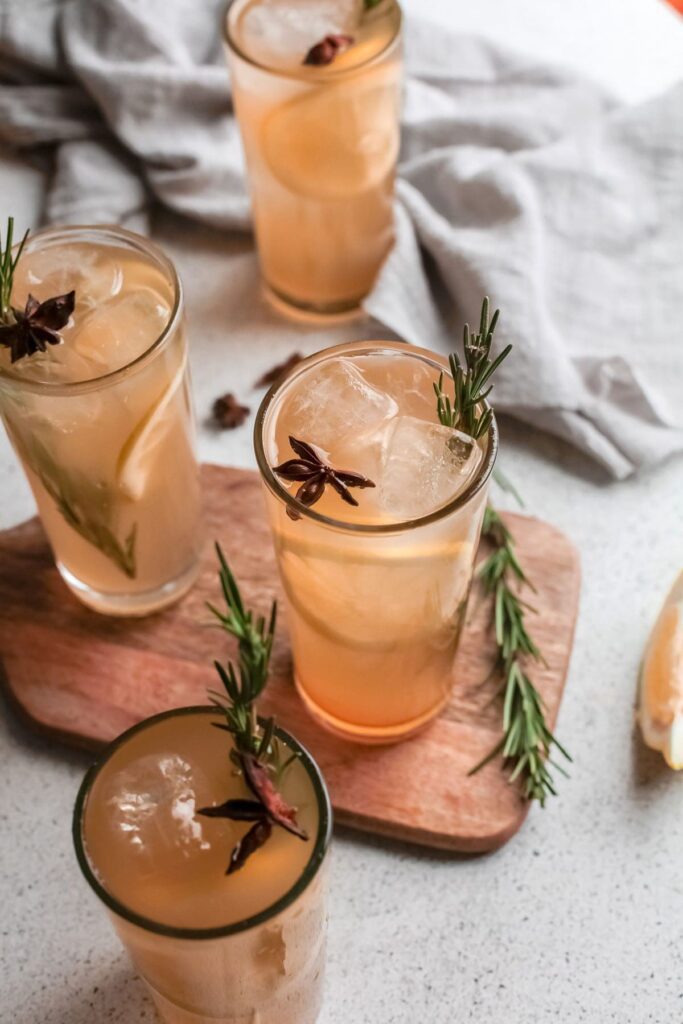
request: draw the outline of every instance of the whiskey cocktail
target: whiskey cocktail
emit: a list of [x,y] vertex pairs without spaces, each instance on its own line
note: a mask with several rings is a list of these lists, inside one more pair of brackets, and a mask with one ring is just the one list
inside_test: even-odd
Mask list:
[[[74,819],[74,837],[79,864],[94,891],[107,906],[115,928],[152,995],[162,1019],[169,1024],[314,1024],[321,1004],[325,955],[324,861],[331,830],[331,812],[325,787],[316,765],[292,737],[276,728],[274,738],[280,749],[279,793],[296,811],[298,829],[306,838],[275,826],[267,841],[235,868],[231,854],[253,826],[254,793],[231,760],[231,747],[217,708],[193,707],[160,714],[123,733],[85,778],[78,797]],[[210,816],[226,800],[243,811],[244,821]]]
[[[3,336],[15,342],[0,346],[0,413],[27,475],[62,577],[82,601],[99,611],[120,615],[148,613],[174,600],[187,590],[196,576],[201,539],[199,477],[195,454],[182,295],[173,264],[149,241],[116,227],[50,229],[29,237],[14,271]],[[50,303],[57,296],[72,303],[63,315],[69,317],[53,340],[41,324],[50,323]]]
[[416,731],[436,715],[449,699],[454,679],[454,660],[464,619],[490,476],[498,447],[495,421],[482,404],[485,432],[476,439],[439,422],[434,387],[448,370],[448,362],[432,352],[400,343],[380,342],[351,343],[326,350],[302,362],[266,396],[257,417],[255,443],[281,577],[286,594],[296,685],[307,707],[320,722],[337,733],[366,742],[388,742]]
[[360,0],[234,0],[228,7],[225,29],[233,96],[247,162],[255,228],[262,270],[267,286],[275,295],[296,308],[326,314],[355,308],[369,291],[393,240],[392,206],[395,168],[399,147],[399,112],[401,69],[401,11],[395,0],[364,3]]

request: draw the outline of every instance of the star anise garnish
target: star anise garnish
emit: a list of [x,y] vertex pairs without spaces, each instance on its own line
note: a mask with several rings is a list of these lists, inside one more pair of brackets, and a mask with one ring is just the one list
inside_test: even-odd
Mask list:
[[333,62],[338,55],[350,47],[354,41],[354,37],[349,35],[341,34],[329,34],[311,48],[306,55],[302,63],[305,65],[313,65],[318,66],[327,65]]
[[[298,458],[288,460],[273,469],[276,474],[288,482],[301,482],[301,487],[297,490],[295,498],[307,507],[314,505],[323,495],[325,487],[329,484],[347,504],[358,506],[358,502],[350,492],[349,488],[357,487],[362,489],[376,486],[373,481],[355,471],[336,469],[325,462],[320,451],[313,445],[289,435],[289,443]],[[301,516],[294,510],[287,508],[287,514],[296,521]]]
[[248,753],[238,753],[238,760],[245,782],[254,795],[254,799],[235,798],[229,799],[222,804],[199,809],[196,813],[207,817],[227,819],[237,821],[250,821],[254,823],[232,850],[226,874],[231,874],[241,868],[249,857],[269,839],[274,825],[278,825],[302,840],[308,840],[308,833],[298,825],[295,809],[287,803],[272,781],[266,768],[255,755]]
[[68,293],[40,302],[33,296],[29,294],[24,311],[11,307],[13,322],[5,322],[0,325],[0,344],[11,349],[11,362],[14,363],[26,356],[30,357],[38,352],[45,352],[48,345],[56,345],[61,343],[62,339],[59,332],[68,322],[73,312],[75,304],[75,290]]

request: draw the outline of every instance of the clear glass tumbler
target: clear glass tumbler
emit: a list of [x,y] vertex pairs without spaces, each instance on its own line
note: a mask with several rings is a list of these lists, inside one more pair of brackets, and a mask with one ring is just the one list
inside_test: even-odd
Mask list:
[[151,993],[163,1022],[176,1024],[315,1024],[322,1002],[326,948],[326,857],[331,836],[332,814],[325,784],[315,762],[291,735],[277,728],[276,737],[293,761],[279,785],[286,798],[297,805],[300,823],[308,830],[306,843],[279,828],[233,875],[224,871],[232,845],[251,823],[196,817],[199,806],[221,803],[227,796],[251,796],[229,759],[227,733],[212,727],[223,718],[214,708],[192,707],[169,711],[146,720],[121,735],[88,772],[79,791],[74,812],[73,835],[79,865],[90,886],[108,910],[114,928]]
[[225,18],[225,36],[234,102],[247,161],[256,237],[263,276],[270,292],[291,307],[317,314],[333,314],[355,309],[370,289],[394,239],[392,209],[396,160],[398,156],[401,77],[401,11],[395,0],[385,0],[363,12],[351,46],[328,65],[303,64],[300,44],[308,21],[322,35],[331,6],[305,0],[283,0],[274,6],[265,0],[231,0]]
[[70,227],[49,229],[30,236],[15,273],[12,304],[22,308],[30,293],[42,300],[75,288],[76,306],[60,345],[11,365],[7,349],[0,360],[0,414],[28,478],[61,575],[73,592],[94,610],[115,615],[139,615],[152,612],[177,599],[190,587],[198,572],[201,541],[201,494],[194,439],[182,290],[173,263],[151,241],[116,227]]
[[[497,452],[497,424],[475,445],[438,423],[433,385],[448,368],[446,360],[432,352],[401,343],[370,341],[331,347],[301,362],[265,396],[255,423],[255,445],[279,569],[286,597],[296,686],[309,711],[328,729],[345,737],[372,743],[390,742],[414,733],[435,717],[449,700],[454,680],[454,660],[465,615],[490,476]],[[344,503],[330,486],[316,504],[307,508],[274,468],[293,456],[289,436],[313,444],[334,467],[366,474],[377,486],[352,491],[360,503],[356,508]],[[469,453],[461,466],[458,453]]]

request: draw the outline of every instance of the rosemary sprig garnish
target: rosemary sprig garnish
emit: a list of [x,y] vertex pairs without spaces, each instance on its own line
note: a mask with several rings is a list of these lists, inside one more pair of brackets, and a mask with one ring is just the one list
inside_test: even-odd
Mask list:
[[207,606],[223,629],[238,640],[238,670],[230,660],[225,667],[216,659],[214,664],[228,696],[211,691],[212,700],[226,715],[226,725],[220,726],[233,734],[235,748],[234,754],[245,752],[259,757],[265,755],[272,739],[272,718],[263,732],[258,726],[255,703],[264,689],[268,679],[270,660],[277,619],[277,602],[273,600],[268,623],[262,615],[255,620],[252,612],[246,609],[237,583],[220,546],[215,545],[220,567],[219,579],[227,610],[223,613],[208,601]]
[[[549,759],[553,745],[570,762],[570,757],[546,725],[542,700],[524,668],[524,658],[543,663],[541,652],[526,629],[525,614],[533,610],[517,594],[512,585],[526,585],[533,589],[518,560],[512,535],[495,509],[489,504],[485,510],[482,534],[495,548],[478,570],[486,593],[494,596],[494,620],[499,669],[503,680],[503,737],[493,749],[469,774],[476,772],[501,752],[511,768],[509,780],[521,779],[524,796],[544,804],[548,794],[556,792],[548,763],[564,774],[564,769]],[[442,424],[462,431],[475,439],[483,437],[491,425],[494,410],[483,404],[492,390],[491,378],[513,347],[508,344],[495,359],[490,356],[493,336],[500,315],[497,309],[489,321],[489,300],[486,296],[482,303],[479,332],[474,334],[466,323],[463,336],[464,366],[456,352],[449,357],[453,388],[453,400],[445,393],[443,372],[434,388],[437,399],[437,415]],[[499,472],[501,487],[517,496],[514,486]]]
[[273,600],[268,621],[246,609],[237,583],[220,546],[215,544],[220,566],[219,577],[227,611],[223,613],[209,602],[208,607],[223,629],[238,640],[238,669],[230,660],[225,667],[217,659],[214,663],[225,690],[225,694],[211,691],[212,703],[225,715],[225,723],[212,723],[218,728],[229,732],[233,739],[230,757],[252,794],[254,799],[231,798],[219,805],[199,809],[196,813],[211,818],[224,818],[235,821],[248,821],[254,823],[232,850],[226,874],[231,874],[243,866],[247,859],[269,839],[276,824],[304,841],[309,837],[297,822],[296,810],[287,803],[277,787],[287,767],[297,755],[283,759],[278,741],[274,734],[275,722],[272,716],[261,726],[256,711],[256,702],[267,683],[277,616],[277,605]]
[[8,221],[4,246],[3,248],[0,234],[0,319],[4,325],[12,323],[11,297],[14,273],[29,234],[27,229],[20,243],[15,256],[12,256],[14,227],[14,218],[9,216]]
[[499,310],[496,310],[489,323],[489,300],[486,296],[482,303],[479,334],[471,332],[468,324],[464,324],[463,343],[465,362],[463,366],[457,353],[451,353],[449,360],[454,393],[452,402],[443,389],[444,373],[440,374],[439,381],[434,386],[437,402],[437,414],[441,424],[460,430],[476,440],[484,436],[489,428],[493,417],[493,409],[481,406],[492,390],[493,385],[486,386],[493,374],[511,351],[512,346],[508,344],[494,360],[489,359],[494,332],[499,318]]
[[557,795],[549,764],[566,776],[564,768],[549,758],[554,746],[570,763],[571,757],[547,726],[541,697],[524,668],[525,658],[543,663],[541,652],[527,630],[525,621],[526,613],[533,610],[513,589],[513,584],[532,586],[520,564],[515,551],[513,536],[496,510],[489,504],[485,511],[482,534],[495,548],[478,569],[486,593],[494,596],[494,618],[499,667],[503,678],[503,736],[486,757],[470,771],[472,775],[501,752],[511,768],[510,781],[520,778],[525,798],[538,800],[542,807],[549,794]]

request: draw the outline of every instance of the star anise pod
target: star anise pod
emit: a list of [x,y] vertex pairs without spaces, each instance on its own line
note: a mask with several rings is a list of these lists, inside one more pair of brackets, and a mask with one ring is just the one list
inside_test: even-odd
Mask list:
[[38,352],[45,352],[48,345],[56,345],[63,341],[59,332],[67,324],[73,312],[75,304],[75,290],[63,295],[48,299],[41,303],[29,293],[24,312],[12,306],[13,322],[0,324],[0,344],[11,349],[11,362],[13,363],[26,356],[30,357]]
[[245,782],[254,795],[254,799],[233,798],[220,805],[201,808],[196,812],[204,817],[221,818],[237,821],[253,821],[253,825],[233,848],[226,874],[231,874],[240,869],[249,857],[267,841],[271,834],[273,825],[278,825],[302,840],[308,840],[307,832],[298,825],[295,808],[289,805],[273,783],[266,769],[256,756],[248,753],[239,753],[238,760]]
[[212,411],[214,420],[218,426],[224,429],[234,429],[242,425],[250,413],[250,409],[240,403],[232,393],[227,393],[215,400]]
[[[301,482],[301,486],[297,491],[295,496],[303,505],[310,507],[319,500],[328,484],[334,489],[345,502],[353,506],[358,506],[358,502],[351,493],[349,488],[357,487],[362,489],[376,486],[372,480],[354,471],[336,469],[325,462],[319,450],[313,445],[289,435],[289,442],[298,458],[288,460],[273,469],[276,474],[288,482]],[[293,520],[301,518],[297,512],[288,508],[287,513]]]
[[338,55],[350,47],[354,41],[354,37],[349,35],[341,34],[329,34],[311,48],[306,55],[303,61],[303,65],[317,65],[315,66],[327,65],[333,62]]
[[256,382],[255,387],[262,387],[269,386],[280,380],[304,358],[299,352],[295,352],[280,363],[275,365],[264,373]]

